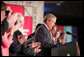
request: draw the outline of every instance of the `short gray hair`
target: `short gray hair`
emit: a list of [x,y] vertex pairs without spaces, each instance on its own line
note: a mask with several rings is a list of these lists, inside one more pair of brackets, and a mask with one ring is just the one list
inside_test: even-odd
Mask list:
[[52,17],[53,17],[57,19],[58,18],[54,15],[50,13],[46,14],[44,18],[44,22],[47,22],[45,21],[50,20],[50,22]]

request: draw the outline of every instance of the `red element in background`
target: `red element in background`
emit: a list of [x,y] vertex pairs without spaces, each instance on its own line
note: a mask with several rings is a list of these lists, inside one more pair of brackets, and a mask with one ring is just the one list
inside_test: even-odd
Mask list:
[[57,26],[58,29],[62,31],[60,32],[64,32],[64,27],[62,26]]
[[29,36],[32,32],[32,17],[26,17],[28,16],[24,17],[24,26],[23,27],[24,29],[28,29],[30,31],[28,32],[24,32],[28,34],[25,36]]
[[24,7],[19,5],[17,5],[7,4],[7,7],[11,7],[12,12],[15,13],[22,13],[23,17],[24,15]]
[[[29,30],[29,32],[24,32],[28,34],[25,36],[29,36],[32,32],[32,17],[26,17],[28,16],[24,17],[24,25],[23,28]],[[20,5],[17,5],[7,4],[7,7],[10,7],[13,13],[20,13],[24,16],[24,7]]]

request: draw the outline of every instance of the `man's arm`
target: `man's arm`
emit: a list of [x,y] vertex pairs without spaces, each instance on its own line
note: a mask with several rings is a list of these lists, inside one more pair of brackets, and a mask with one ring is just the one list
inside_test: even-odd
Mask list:
[[25,54],[23,55],[31,56],[35,56],[36,54],[34,51],[34,49],[30,48],[27,43],[29,43],[27,41],[23,43],[21,47],[21,53]]

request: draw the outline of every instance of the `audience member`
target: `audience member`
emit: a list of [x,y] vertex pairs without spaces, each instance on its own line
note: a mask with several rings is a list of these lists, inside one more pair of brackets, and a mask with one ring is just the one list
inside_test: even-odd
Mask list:
[[[12,15],[10,11],[8,14],[8,16],[6,16],[6,8],[7,8],[5,3],[3,2],[1,2],[1,52],[2,54],[0,55],[5,56],[9,56],[9,48],[10,46],[13,42],[12,37],[13,31],[12,27],[13,29],[13,26],[17,19],[18,14],[14,13]],[[6,54],[6,52],[7,52],[7,53]]]
[[60,39],[60,45],[66,44],[66,35],[63,31],[60,35],[59,41]]

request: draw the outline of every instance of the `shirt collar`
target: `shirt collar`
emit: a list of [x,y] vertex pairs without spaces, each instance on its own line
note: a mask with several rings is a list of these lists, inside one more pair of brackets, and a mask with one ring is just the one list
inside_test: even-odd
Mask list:
[[49,31],[50,31],[48,27],[45,23],[43,23]]
[[49,31],[51,36],[52,39],[52,34],[48,27],[45,23],[43,23]]

